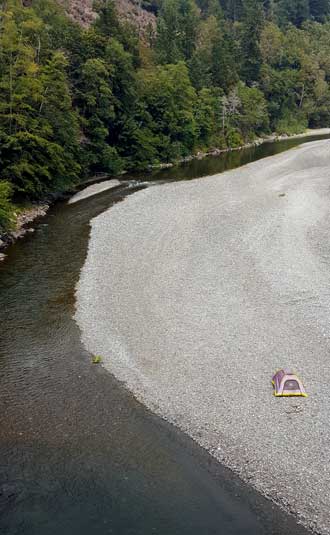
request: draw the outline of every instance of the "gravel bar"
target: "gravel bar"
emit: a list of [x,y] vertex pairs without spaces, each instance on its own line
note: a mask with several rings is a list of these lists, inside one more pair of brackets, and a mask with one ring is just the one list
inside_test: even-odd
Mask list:
[[[134,194],[93,220],[88,254],[77,288],[76,319],[81,329],[83,342],[92,353],[102,355],[104,366],[128,387],[136,397],[158,414],[175,424],[261,492],[295,515],[302,524],[325,534],[330,534],[330,333],[330,141],[324,140],[305,144],[286,152],[225,173],[188,182],[178,182],[149,188]],[[270,379],[274,371],[282,366],[299,372],[309,394],[308,398],[274,398]]]
[[77,202],[88,198],[104,191],[111,189],[120,185],[120,182],[116,179],[112,179],[106,181],[100,182],[89,186],[80,191],[75,194],[69,199],[68,204],[72,204]]

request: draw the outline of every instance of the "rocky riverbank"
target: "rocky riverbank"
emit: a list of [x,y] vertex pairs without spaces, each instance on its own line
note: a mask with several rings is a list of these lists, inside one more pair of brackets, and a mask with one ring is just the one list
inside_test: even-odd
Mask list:
[[[330,141],[312,142],[273,157],[261,160],[229,172],[201,179],[152,187],[135,194],[93,220],[88,254],[77,289],[77,319],[85,346],[94,354],[102,355],[104,365],[151,409],[179,427],[258,490],[296,516],[302,524],[324,534],[330,534],[330,474],[328,460],[330,456],[329,399],[330,370],[328,357],[330,349],[329,329],[330,313],[328,294],[330,253],[328,237],[330,230],[329,192],[330,160]],[[292,368],[301,375],[310,396],[306,399],[277,399],[272,395],[271,376],[280,367]]]
[[22,210],[17,216],[16,222],[15,229],[11,231],[4,234],[0,235],[0,261],[4,260],[6,256],[3,251],[17,240],[23,237],[28,233],[33,233],[35,229],[30,226],[32,222],[36,220],[37,218],[45,216],[49,208],[49,204],[45,203],[37,204],[30,207]]
[[15,229],[0,236],[0,262],[6,258],[6,254],[4,252],[7,247],[26,235],[26,234],[33,233],[35,229],[31,225],[35,220],[46,215],[52,203],[59,199],[70,197],[69,204],[74,203],[106,190],[120,185],[119,181],[115,179],[108,180],[93,184],[87,187],[82,184],[81,185],[82,190],[70,195],[70,193],[65,194],[55,195],[53,199],[43,203],[35,204],[25,209],[21,210],[16,219]]

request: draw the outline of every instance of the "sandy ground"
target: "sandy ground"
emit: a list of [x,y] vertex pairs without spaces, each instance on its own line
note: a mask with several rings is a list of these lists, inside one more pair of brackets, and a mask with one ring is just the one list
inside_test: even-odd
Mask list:
[[[140,191],[93,220],[88,256],[77,288],[77,319],[85,346],[92,352],[103,355],[105,366],[131,389],[139,400],[186,432],[260,491],[297,515],[302,524],[330,534],[330,332],[330,208],[330,141],[314,142],[223,174],[187,182],[172,183]],[[309,398],[277,399],[272,396],[271,375],[279,367],[293,368],[301,376],[309,394]]]
[[113,179],[94,184],[78,192],[69,199],[68,204],[72,204],[102,192],[120,185],[120,182],[116,179]]

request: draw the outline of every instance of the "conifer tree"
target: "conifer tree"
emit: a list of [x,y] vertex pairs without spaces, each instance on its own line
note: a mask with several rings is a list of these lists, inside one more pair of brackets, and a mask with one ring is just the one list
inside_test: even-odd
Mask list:
[[298,27],[301,27],[302,23],[309,18],[310,14],[309,4],[309,0],[279,0],[276,9],[278,14],[279,24],[284,25],[290,23]]
[[328,0],[309,0],[309,4],[310,16],[317,21],[322,22],[325,18],[326,17],[330,15],[330,1]]
[[260,48],[260,41],[261,35],[265,22],[264,12],[261,0],[245,0],[242,27],[241,47],[242,55],[241,74],[242,78],[248,85],[258,81],[259,77],[262,60]]
[[46,65],[41,65],[41,36],[45,29],[42,21],[33,10],[24,8],[19,1],[9,0],[2,15],[2,25],[0,29],[0,71],[1,75],[0,88],[0,160],[3,178],[11,182],[15,191],[21,191],[34,198],[54,189],[61,189],[76,179],[80,169],[76,161],[79,134],[76,115],[73,110],[66,73],[66,60],[62,54],[48,52],[50,59],[46,61]]
[[175,63],[181,60],[189,60],[192,56],[195,50],[199,24],[199,15],[195,0],[164,0],[158,21],[156,48],[160,63]]
[[220,0],[221,2],[222,7],[225,13],[226,17],[228,17],[230,20],[235,21],[241,20],[244,10],[244,1],[246,0]]

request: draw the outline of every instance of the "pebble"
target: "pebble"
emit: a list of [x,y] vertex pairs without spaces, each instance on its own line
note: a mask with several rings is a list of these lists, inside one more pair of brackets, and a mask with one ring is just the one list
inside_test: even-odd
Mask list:
[[[135,193],[93,220],[88,253],[77,288],[77,319],[85,347],[92,354],[102,354],[104,365],[152,410],[182,429],[261,492],[302,518],[307,527],[311,522],[323,534],[330,534],[330,466],[324,459],[330,459],[329,392],[330,377],[329,340],[323,336],[330,324],[329,288],[330,284],[329,266],[322,259],[329,254],[330,214],[329,206],[330,144],[327,140],[305,144],[294,150],[261,160],[232,171],[199,180],[167,184]],[[280,367],[291,368],[300,375],[310,396],[306,399],[275,399],[271,384],[272,374]],[[283,191],[287,193],[285,202],[280,202],[277,195]]]

